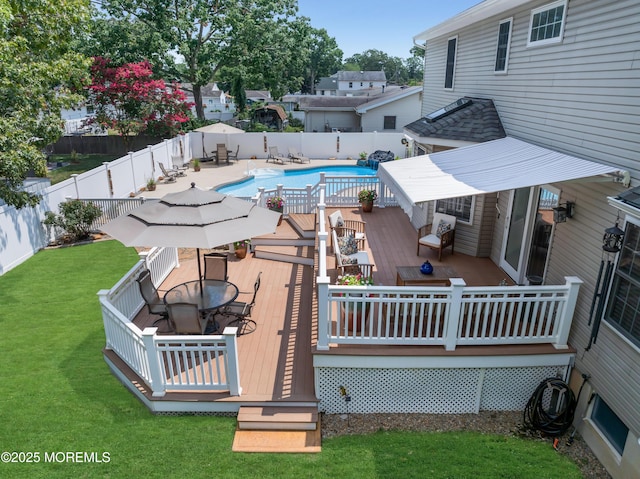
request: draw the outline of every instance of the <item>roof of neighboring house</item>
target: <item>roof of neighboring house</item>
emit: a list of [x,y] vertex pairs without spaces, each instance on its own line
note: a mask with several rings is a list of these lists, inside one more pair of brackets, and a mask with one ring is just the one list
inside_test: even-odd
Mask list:
[[333,77],[322,77],[319,81],[316,86],[316,90],[333,90],[338,88],[337,78]]
[[388,87],[386,92],[371,99],[365,103],[358,106],[355,110],[359,113],[366,113],[368,110],[379,107],[384,105],[412,95],[419,94],[422,92],[422,86],[415,86],[411,87],[402,87],[396,88]]
[[328,109],[353,111],[358,106],[369,101],[372,97],[362,96],[328,96],[309,95],[309,96],[300,98],[299,103],[300,110],[324,110]]
[[271,100],[271,95],[269,91],[268,91],[245,90],[245,94],[246,98],[255,101],[266,101]]
[[386,82],[386,76],[384,71],[338,71],[335,75],[339,81],[381,81]]
[[[219,90],[218,85],[214,82],[215,83],[210,83],[201,87],[201,95],[204,97],[210,97],[212,96],[219,97],[223,92]],[[189,83],[182,83],[181,86],[184,90],[192,94],[193,89],[193,85]]]
[[413,37],[414,43],[418,44],[427,42],[428,40],[451,34],[468,26],[485,20],[509,10],[530,2],[533,0],[487,0],[467,9],[455,16],[439,24],[432,27]]
[[506,134],[495,106],[491,99],[464,97],[457,101],[470,100],[465,106],[443,116],[437,117],[434,121],[430,121],[425,117],[404,126],[405,129],[415,133],[422,137],[429,137],[480,143],[506,137]]

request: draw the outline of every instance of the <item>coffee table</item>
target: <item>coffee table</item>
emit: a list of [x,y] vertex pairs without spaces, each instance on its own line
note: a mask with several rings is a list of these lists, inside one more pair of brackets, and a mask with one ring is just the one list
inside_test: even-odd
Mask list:
[[423,274],[420,270],[420,266],[398,266],[397,271],[396,286],[427,285],[438,285],[450,286],[449,278],[456,277],[460,277],[453,267],[438,265],[433,265],[433,274]]

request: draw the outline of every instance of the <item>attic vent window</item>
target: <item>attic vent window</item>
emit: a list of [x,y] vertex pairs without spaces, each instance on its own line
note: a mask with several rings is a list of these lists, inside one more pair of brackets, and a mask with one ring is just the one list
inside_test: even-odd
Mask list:
[[425,116],[425,120],[429,123],[433,122],[462,109],[472,104],[472,100],[465,98],[461,98],[456,101]]

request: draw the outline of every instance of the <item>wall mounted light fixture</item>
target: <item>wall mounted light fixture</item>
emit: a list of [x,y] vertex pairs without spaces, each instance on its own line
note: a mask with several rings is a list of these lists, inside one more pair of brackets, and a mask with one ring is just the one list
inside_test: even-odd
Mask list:
[[574,214],[575,203],[568,201],[564,204],[559,204],[557,207],[553,208],[553,221],[556,223],[561,223],[566,222],[566,218],[572,218]]

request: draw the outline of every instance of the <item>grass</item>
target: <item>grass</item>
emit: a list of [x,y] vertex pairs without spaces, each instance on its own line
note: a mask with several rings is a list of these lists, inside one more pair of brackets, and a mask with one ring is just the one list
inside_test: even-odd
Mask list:
[[[40,453],[39,463],[0,463],[0,477],[25,478],[132,478],[136,477],[299,478],[536,478],[580,478],[577,466],[545,444],[520,438],[468,433],[381,432],[362,436],[346,436],[324,440],[321,454],[243,454],[231,452],[236,418],[201,416],[154,416],[110,374],[100,352],[106,341],[96,292],[114,284],[137,260],[136,252],[115,241],[106,241],[93,244],[41,251],[26,262],[0,277],[0,322],[3,333],[0,337],[0,379],[0,441],[3,451]],[[108,462],[45,462],[45,453],[64,452],[108,453]]]
[[90,170],[103,164],[103,162],[109,162],[122,156],[123,155],[110,155],[88,154],[76,154],[75,158],[71,155],[60,155],[51,155],[50,162],[55,164],[56,162],[71,163],[68,165],[49,171],[47,175],[50,179],[52,184],[58,183],[70,178],[72,174],[79,174]]

